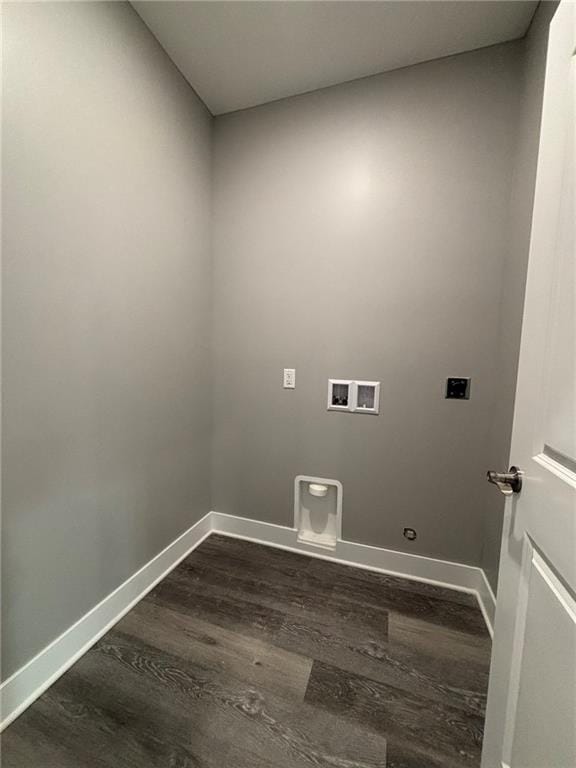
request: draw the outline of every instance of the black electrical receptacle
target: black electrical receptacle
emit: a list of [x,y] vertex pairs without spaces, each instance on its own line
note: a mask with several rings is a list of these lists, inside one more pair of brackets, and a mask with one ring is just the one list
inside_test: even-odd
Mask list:
[[466,400],[470,399],[470,378],[462,377],[451,377],[447,379],[445,398],[448,399],[462,399]]

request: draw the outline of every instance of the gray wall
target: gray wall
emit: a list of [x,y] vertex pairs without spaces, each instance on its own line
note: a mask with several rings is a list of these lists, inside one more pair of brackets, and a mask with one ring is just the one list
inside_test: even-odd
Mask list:
[[[495,584],[501,520],[500,497],[484,483],[484,469],[507,463],[535,168],[547,22],[555,4],[543,4],[527,40],[417,66],[217,119],[214,167],[214,322],[211,330],[211,118],[131,8],[123,3],[24,3],[4,5],[3,224],[3,675],[8,676],[210,509],[291,525],[293,476],[302,473],[334,477],[344,482],[345,538],[484,566]],[[359,377],[382,380],[380,417],[329,413],[325,409],[327,377]],[[472,400],[452,403],[442,398],[444,378],[451,374],[473,376]],[[282,390],[282,367],[297,367],[297,390]],[[419,530],[412,545],[401,536],[405,524]],[[215,368],[214,431],[211,424],[212,361]]]
[[4,336],[3,673],[10,674],[209,510],[210,374],[210,202],[211,118],[129,5],[121,3],[4,4],[4,126],[3,165]]
[[[491,468],[504,469],[514,462],[514,456],[509,456],[525,287],[536,172],[549,23],[557,7],[557,2],[541,2],[527,36],[522,42],[523,65],[520,89],[520,113],[515,145],[515,157],[509,220],[510,235],[502,272],[502,292],[498,359],[499,393],[495,403],[491,437]],[[484,545],[481,562],[491,584],[496,590],[504,503],[503,497],[495,492],[490,499],[485,516]]]
[[[300,473],[338,478],[344,486],[344,538],[477,565],[481,558],[484,516],[494,490],[485,483],[484,472],[491,463],[491,419],[499,384],[500,280],[506,255],[508,208],[517,120],[522,43],[500,46],[420,65],[215,119],[215,200],[214,223],[215,293],[214,332],[215,392],[212,506],[216,510],[291,526],[294,476]],[[325,411],[328,377],[381,379],[381,416],[353,415]],[[443,382],[448,375],[472,376],[472,400],[465,402],[443,400]],[[297,389],[282,390],[282,367],[297,367]],[[412,545],[402,537],[403,526],[416,527],[419,537]]]

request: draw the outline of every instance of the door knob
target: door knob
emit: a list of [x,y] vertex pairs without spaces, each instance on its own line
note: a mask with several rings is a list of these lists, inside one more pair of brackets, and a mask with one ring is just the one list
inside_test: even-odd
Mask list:
[[513,465],[506,474],[493,471],[487,471],[487,478],[489,482],[495,484],[504,495],[511,495],[514,493],[520,493],[522,486],[522,476],[523,472]]

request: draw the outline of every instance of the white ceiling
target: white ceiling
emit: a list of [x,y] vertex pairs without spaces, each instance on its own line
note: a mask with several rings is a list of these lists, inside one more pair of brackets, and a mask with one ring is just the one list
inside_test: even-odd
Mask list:
[[342,0],[237,2],[233,1],[147,1],[133,2],[134,7],[181,71],[214,114],[221,114],[373,74],[521,37],[525,34],[538,2],[473,0],[415,2],[411,0],[368,2]]

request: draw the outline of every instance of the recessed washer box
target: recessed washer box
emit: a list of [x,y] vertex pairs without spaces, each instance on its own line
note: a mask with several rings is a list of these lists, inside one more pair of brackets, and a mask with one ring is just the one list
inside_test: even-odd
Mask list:
[[379,409],[380,383],[371,381],[356,381],[356,394],[354,412],[364,413],[379,414]]
[[330,379],[328,389],[328,401],[327,406],[329,410],[352,411],[353,409],[354,382],[350,380]]
[[357,413],[378,414],[379,410],[380,382],[371,381],[355,380],[329,379],[328,386],[328,399],[327,406],[328,410],[344,411]]

